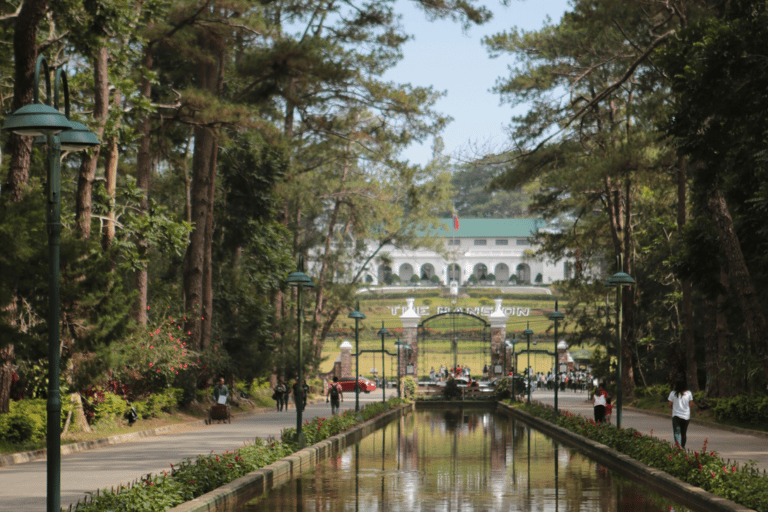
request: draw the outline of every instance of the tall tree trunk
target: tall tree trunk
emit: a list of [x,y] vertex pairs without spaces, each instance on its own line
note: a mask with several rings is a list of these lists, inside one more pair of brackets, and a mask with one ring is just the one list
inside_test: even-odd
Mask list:
[[[78,187],[76,197],[76,209],[75,214],[77,235],[82,239],[89,238],[91,229],[92,211],[92,194],[100,151],[100,145],[90,151],[86,152],[82,157],[78,180]],[[102,47],[97,50],[93,63],[94,85],[94,110],[93,115],[97,122],[96,133],[99,140],[103,140],[104,129],[109,113],[109,87],[108,66],[109,52],[106,47]]]
[[[29,0],[23,2],[15,23],[13,45],[15,70],[12,109],[14,111],[32,102],[33,98],[35,64],[38,48],[36,39],[38,26],[47,12],[48,0]],[[10,158],[8,174],[2,192],[7,201],[21,202],[25,186],[28,182],[31,157],[32,138],[10,134],[5,148]],[[12,342],[0,348],[0,413],[7,413],[9,409],[10,394],[15,358],[15,347]]]
[[195,226],[190,234],[190,241],[184,258],[183,281],[184,286],[186,319],[185,329],[190,337],[189,342],[191,346],[197,349],[202,348],[202,330],[203,280],[206,245],[206,230],[210,213],[209,201],[211,156],[213,152],[214,136],[207,127],[196,127],[195,132],[195,147],[193,155],[192,178],[192,220]]
[[[213,308],[213,257],[212,253],[214,226],[214,217],[218,148],[219,138],[217,132],[213,132],[212,149],[209,166],[208,215],[206,220],[205,239],[205,254],[203,278],[203,295],[201,337],[201,348],[206,349],[211,345],[211,339]],[[222,47],[218,54],[217,79],[212,89],[218,97],[223,92],[224,82],[224,68],[223,64],[226,60],[226,52]]]
[[727,272],[721,269],[720,279],[721,289],[717,297],[716,326],[715,325],[716,345],[716,378],[718,394],[719,397],[729,397],[736,396],[741,391],[740,386],[736,387],[736,381],[734,377],[731,349],[728,337],[729,331],[728,320],[726,312],[726,307],[728,302],[729,290],[729,278]]
[[[192,165],[192,187],[191,210],[194,226],[184,260],[183,279],[187,319],[185,329],[190,337],[190,346],[201,350],[210,340],[210,323],[206,326],[202,322],[211,322],[212,292],[205,287],[206,273],[211,271],[205,269],[210,262],[208,255],[211,249],[212,234],[207,231],[213,227],[213,216],[216,166],[216,157],[218,149],[218,138],[216,128],[202,125],[194,127],[195,141]],[[222,50],[211,37],[203,35],[200,42],[202,48],[210,50],[210,58],[198,61],[196,73],[199,87],[217,96],[221,94],[220,86],[223,69]]]
[[213,308],[213,268],[212,253],[214,222],[215,189],[218,147],[218,137],[214,136],[212,147],[212,152],[209,170],[209,188],[208,195],[210,199],[208,204],[209,210],[206,221],[205,238],[205,254],[203,280],[203,303],[201,319],[202,324],[201,331],[201,348],[205,349],[209,347],[211,343],[211,335]]
[[[622,297],[624,317],[622,323],[622,331],[621,335],[622,343],[622,364],[623,368],[622,383],[622,391],[624,398],[628,400],[633,396],[635,384],[633,360],[632,356],[635,352],[635,345],[637,341],[637,332],[635,326],[635,310],[637,302],[637,285],[623,289]],[[632,209],[632,192],[631,179],[627,178],[625,185],[625,197],[623,214],[624,218],[624,230],[621,239],[623,246],[623,271],[629,274],[632,273],[631,247],[633,238],[631,213]]]
[[738,238],[734,230],[731,216],[724,197],[721,191],[718,189],[710,192],[708,199],[708,205],[719,233],[721,242],[728,264],[728,271],[731,284],[738,298],[744,314],[744,322],[751,342],[766,377],[768,379],[768,359],[766,355],[766,342],[768,338],[768,328],[744,258],[740,246]]
[[[693,320],[692,289],[691,282],[685,278],[681,282],[682,299],[681,304],[682,325],[681,336],[681,343],[684,348],[686,359],[686,377],[689,391],[699,392],[698,369],[696,357],[696,349]],[[686,172],[686,160],[685,156],[680,156],[678,161],[677,172],[677,218],[678,232],[681,237],[685,228],[687,211],[686,204],[686,187],[687,183]]]
[[9,413],[10,391],[13,380],[15,354],[14,353],[14,344],[9,344],[0,349],[0,414]]
[[[139,209],[142,215],[149,215],[149,204],[148,200],[152,166],[151,143],[151,122],[149,114],[143,114],[137,124],[137,131],[140,135],[138,145],[136,168],[137,187],[145,192],[139,204]],[[134,318],[139,325],[146,325],[148,318],[147,314],[148,300],[148,273],[145,265],[141,270],[134,272],[134,288],[138,293],[134,307]],[[141,65],[148,70],[153,69],[153,50],[151,46],[145,46]],[[151,98],[152,84],[147,77],[143,75],[140,86],[140,93],[146,98]],[[135,240],[139,254],[143,256],[147,253],[148,245],[146,240],[140,237]]]
[[[45,16],[48,5],[48,0],[29,0],[22,3],[15,25],[13,45],[15,71],[12,107],[13,111],[33,102],[34,74],[38,48],[37,41],[38,25]],[[32,138],[9,134],[5,149],[10,157],[9,169],[3,194],[8,194],[9,201],[18,202],[22,200],[24,186],[28,183],[31,156]]]
[[[118,142],[118,137],[114,134],[106,143],[106,149],[104,161],[106,184],[106,192],[109,199],[109,208],[103,230],[102,243],[104,250],[107,250],[111,245],[115,235],[116,213],[115,209],[116,205],[116,187],[118,163],[119,151]],[[122,101],[122,96],[119,91],[115,91],[113,101],[115,108],[120,108]]]

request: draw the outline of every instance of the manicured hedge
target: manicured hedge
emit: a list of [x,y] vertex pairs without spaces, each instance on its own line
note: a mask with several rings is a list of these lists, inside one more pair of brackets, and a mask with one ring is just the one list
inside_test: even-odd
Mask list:
[[586,417],[565,412],[556,417],[552,410],[541,406],[534,405],[520,407],[525,411],[627,455],[647,465],[665,472],[683,481],[701,488],[709,492],[761,512],[768,512],[768,479],[762,476],[752,462],[741,466],[724,462],[715,451],[707,451],[707,439],[700,451],[684,450],[677,445],[651,435],[644,435],[632,428],[618,429],[614,426],[606,423],[598,424]]

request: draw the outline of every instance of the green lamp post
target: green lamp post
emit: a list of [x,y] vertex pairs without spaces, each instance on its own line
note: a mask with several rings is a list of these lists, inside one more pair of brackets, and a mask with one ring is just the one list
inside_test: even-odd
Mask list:
[[[61,490],[61,440],[60,425],[61,403],[59,383],[60,295],[59,283],[61,222],[61,172],[60,161],[62,148],[78,151],[99,145],[97,137],[81,123],[74,123],[77,134],[68,134],[73,128],[73,124],[69,119],[69,94],[67,76],[62,67],[55,73],[55,94],[51,94],[50,72],[45,56],[39,55],[36,62],[34,78],[33,103],[20,108],[8,117],[2,129],[23,136],[42,136],[47,146],[47,179],[46,184],[49,257],[48,361],[47,438],[47,491],[46,512],[60,512]],[[41,68],[43,68],[46,90],[46,105],[39,102],[39,85]],[[63,89],[65,114],[61,113],[58,109],[60,85]],[[49,106],[53,97],[54,107]]]
[[526,330],[522,334],[527,336],[527,366],[526,370],[529,381],[528,383],[527,398],[527,404],[530,405],[531,399],[531,380],[532,376],[530,374],[530,350],[531,336],[533,335],[533,331],[530,328],[530,322],[528,322]]
[[377,334],[381,336],[382,367],[382,371],[381,373],[382,377],[381,381],[382,385],[382,402],[386,402],[386,382],[384,372],[384,366],[385,350],[384,346],[385,338],[390,332],[384,327],[384,323],[382,320],[382,326]]
[[287,277],[286,281],[289,285],[297,287],[297,333],[298,355],[298,371],[297,384],[294,391],[294,397],[296,405],[297,417],[297,425],[296,429],[298,438],[299,447],[303,448],[305,444],[304,436],[302,430],[303,396],[304,392],[303,387],[303,346],[302,339],[303,335],[302,331],[303,323],[303,305],[302,294],[303,288],[312,288],[314,286],[309,276],[303,272],[303,256],[300,256],[296,271],[293,272]]
[[356,361],[355,384],[355,411],[359,413],[359,396],[360,392],[359,381],[359,321],[366,318],[364,314],[359,311],[359,300],[357,303],[357,309],[351,312],[347,317],[355,320],[355,343]]
[[555,391],[554,396],[554,406],[555,414],[559,414],[558,405],[558,392],[560,384],[559,371],[559,363],[557,355],[558,331],[558,323],[564,319],[564,314],[558,311],[558,303],[556,300],[555,311],[549,314],[548,319],[554,322],[555,353],[555,378],[554,387]]
[[[616,424],[619,430],[622,426],[623,385],[622,384],[623,373],[622,354],[623,345],[622,328],[623,304],[622,293],[622,288],[635,284],[635,280],[628,274],[622,271],[618,271],[605,282],[605,287],[616,287],[617,291],[617,328],[618,346],[617,344],[618,358],[617,368],[618,372],[616,406]],[[619,268],[622,269],[622,259],[620,255],[618,259]]]

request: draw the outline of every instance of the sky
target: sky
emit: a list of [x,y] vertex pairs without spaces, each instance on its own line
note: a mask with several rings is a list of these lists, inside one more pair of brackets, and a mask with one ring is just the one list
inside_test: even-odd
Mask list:
[[[437,102],[435,110],[454,119],[443,132],[442,136],[445,146],[445,154],[454,156],[465,155],[475,147],[498,149],[504,146],[506,139],[504,129],[514,112],[509,105],[500,105],[499,96],[491,92],[497,78],[509,76],[508,67],[513,61],[507,55],[492,60],[481,43],[483,37],[510,30],[515,27],[525,30],[537,30],[543,27],[548,15],[556,25],[568,8],[568,0],[509,0],[509,6],[505,7],[496,2],[482,2],[495,13],[493,19],[484,25],[474,26],[463,32],[460,23],[449,21],[427,21],[423,13],[415,9],[409,0],[398,0],[397,6],[406,32],[415,36],[404,47],[404,59],[394,68],[384,75],[384,79],[416,86],[430,86],[447,94]],[[405,151],[404,156],[415,164],[426,164],[432,156],[432,140],[420,145],[414,144]]]

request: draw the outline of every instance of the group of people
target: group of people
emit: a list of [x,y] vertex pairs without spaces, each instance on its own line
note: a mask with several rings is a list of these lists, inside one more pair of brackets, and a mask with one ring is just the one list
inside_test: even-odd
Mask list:
[[[293,385],[287,385],[281,380],[279,380],[275,388],[272,397],[275,400],[278,411],[288,410],[289,402],[291,396],[294,396],[294,403],[297,407],[301,406],[302,410],[306,407],[307,402],[307,398],[309,391],[309,387],[305,379],[303,379],[301,387],[299,387],[298,378],[294,380]],[[295,398],[301,397],[300,402]]]
[[445,382],[450,376],[455,378],[462,377],[469,379],[471,375],[470,368],[467,366],[457,365],[449,368],[441,365],[438,371],[432,366],[429,376],[431,382]]
[[[287,385],[281,380],[279,380],[273,391],[274,391],[272,398],[276,401],[277,411],[288,410],[290,396],[293,395],[294,399],[294,404],[296,404],[296,396],[301,396],[301,403],[302,410],[306,407],[309,388],[304,378],[301,393],[298,393],[299,390],[296,379],[291,387]],[[338,381],[338,377],[333,377],[333,382],[329,384],[326,393],[326,402],[330,402],[333,416],[338,414],[341,402],[343,401],[343,394],[341,385]]]
[[[672,418],[673,436],[674,440],[681,448],[685,448],[687,440],[687,431],[690,420],[691,412],[691,407],[693,403],[693,395],[687,388],[685,381],[679,379],[668,397],[669,406],[672,411]],[[612,409],[611,398],[607,392],[605,383],[599,383],[596,388],[593,395],[594,414],[595,422],[600,423],[610,422],[610,417]]]

